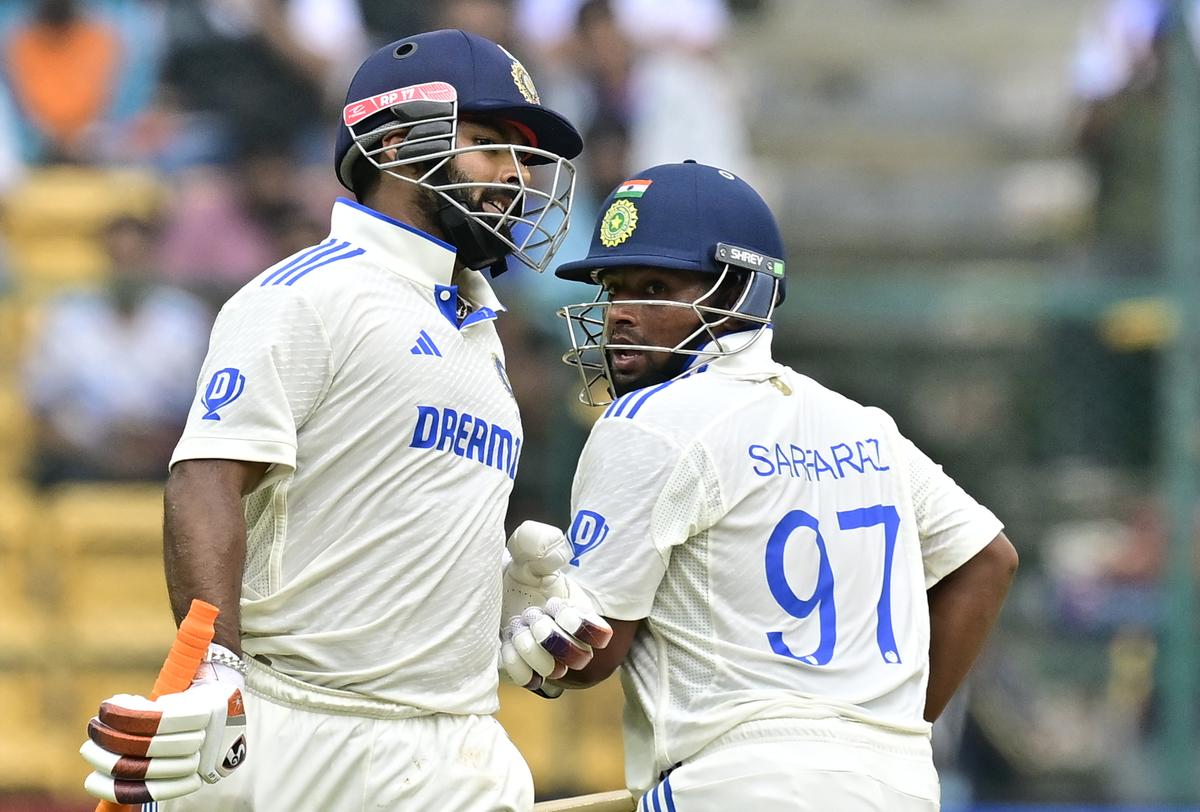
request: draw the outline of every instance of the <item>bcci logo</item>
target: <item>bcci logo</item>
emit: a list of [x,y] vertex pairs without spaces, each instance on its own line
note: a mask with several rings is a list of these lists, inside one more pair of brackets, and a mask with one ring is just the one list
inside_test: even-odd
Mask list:
[[221,419],[217,412],[235,400],[242,394],[245,384],[245,377],[237,368],[226,368],[214,373],[206,389],[202,401],[206,411],[202,419],[219,421]]
[[525,100],[531,104],[540,104],[540,98],[531,76],[517,58],[501,46],[501,50],[512,60],[511,75],[517,89]]
[[606,538],[610,530],[606,520],[601,514],[588,510],[579,510],[576,515],[568,533],[568,539],[572,546],[574,555],[569,563],[573,566],[579,566],[579,560],[582,555],[600,545]]
[[540,98],[531,76],[521,63],[514,60],[512,66],[512,76],[515,84],[522,96],[528,102],[532,104],[540,104]]
[[637,207],[629,199],[617,199],[611,205],[601,221],[599,234],[601,242],[604,246],[612,248],[626,241],[636,228],[638,217]]

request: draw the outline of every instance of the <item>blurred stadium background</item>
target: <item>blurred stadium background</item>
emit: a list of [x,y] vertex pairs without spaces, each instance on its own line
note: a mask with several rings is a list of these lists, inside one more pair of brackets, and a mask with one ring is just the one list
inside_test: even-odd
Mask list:
[[[789,243],[792,292],[778,319],[777,356],[834,388],[890,411],[909,435],[1005,521],[1024,562],[999,628],[967,687],[934,732],[947,810],[1199,809],[1194,536],[1198,396],[1196,226],[1200,224],[1200,110],[1193,48],[1166,0],[444,0],[5,0],[0,5],[4,81],[0,96],[0,809],[88,811],[77,748],[99,698],[148,688],[173,632],[161,576],[160,487],[216,309],[231,291],[276,259],[322,238],[336,185],[328,162],[342,92],[356,64],[371,47],[428,27],[465,26],[502,42],[529,66],[545,101],[569,113],[588,135],[569,259],[582,253],[598,197],[640,167],[690,157],[744,174],[774,203]],[[584,287],[515,272],[497,281],[512,310],[500,320],[528,438],[510,518],[565,522],[572,467],[592,416],[573,402],[575,382],[556,359],[566,340],[553,308],[591,296]],[[621,786],[620,691],[615,684],[553,702],[505,690],[501,718],[531,763],[542,799]]]

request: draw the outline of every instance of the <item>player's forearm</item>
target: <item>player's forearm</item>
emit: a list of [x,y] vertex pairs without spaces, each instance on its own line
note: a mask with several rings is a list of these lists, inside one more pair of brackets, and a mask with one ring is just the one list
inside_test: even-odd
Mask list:
[[974,557],[950,574],[928,591],[931,626],[930,671],[924,717],[931,722],[937,719],[969,671],[997,618],[1017,568],[1018,558],[1015,550],[1004,534],[1000,534]]
[[184,617],[193,598],[200,598],[218,607],[219,613],[214,641],[240,654],[240,600],[246,545],[245,525],[241,497],[260,478],[265,466],[221,460],[188,460],[174,466],[166,484],[164,503],[164,558],[168,591],[177,624]]

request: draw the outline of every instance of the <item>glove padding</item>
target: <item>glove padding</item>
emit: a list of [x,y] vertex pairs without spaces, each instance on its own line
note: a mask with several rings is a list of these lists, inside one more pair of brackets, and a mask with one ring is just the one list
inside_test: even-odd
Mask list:
[[503,570],[503,592],[500,666],[502,675],[517,684],[550,697],[561,695],[563,689],[545,681],[563,677],[569,669],[581,669],[591,661],[594,648],[604,648],[612,638],[612,629],[594,608],[587,594],[572,584],[564,571],[571,557],[569,546],[560,530],[544,523],[525,521],[508,539]]
[[228,667],[205,662],[189,689],[152,700],[136,695],[118,694],[101,703],[98,715],[88,722],[88,739],[79,751],[94,770],[85,780],[85,791],[96,797],[123,804],[136,805],[175,798],[195,792],[204,782],[214,783],[233,772],[246,758],[245,715],[241,690],[244,684],[240,674]]

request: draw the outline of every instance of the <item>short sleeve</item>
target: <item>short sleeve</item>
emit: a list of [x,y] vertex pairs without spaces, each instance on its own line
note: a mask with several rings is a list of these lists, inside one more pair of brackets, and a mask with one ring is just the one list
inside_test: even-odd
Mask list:
[[300,291],[287,287],[271,286],[263,289],[247,288],[235,296],[218,314],[184,433],[174,452],[170,465],[185,459],[210,458],[261,462],[295,468],[297,433],[328,388],[333,368],[331,345],[318,312]]
[[900,437],[902,455],[907,461],[908,472],[920,540],[927,589],[972,558],[1002,531],[1003,525],[995,515],[968,494],[935,463],[910,441]]
[[713,520],[709,488],[714,479],[704,473],[707,455],[690,448],[682,448],[650,426],[614,418],[596,424],[580,459],[572,492],[572,519],[567,534],[573,548],[572,578],[592,596],[604,617],[634,621],[648,616],[674,547],[709,526]]

